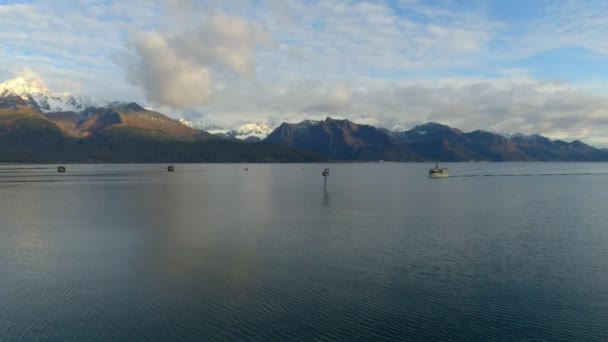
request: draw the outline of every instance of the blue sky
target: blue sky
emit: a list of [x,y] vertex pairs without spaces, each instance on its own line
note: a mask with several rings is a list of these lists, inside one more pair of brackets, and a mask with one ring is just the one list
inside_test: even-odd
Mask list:
[[54,0],[0,1],[0,81],[24,74],[41,79],[52,90],[73,92],[119,100],[133,100],[160,111],[207,125],[234,126],[252,121],[269,124],[330,116],[387,127],[397,125],[408,127],[428,121],[437,121],[467,130],[482,129],[506,133],[538,133],[565,140],[580,139],[598,146],[608,146],[608,40],[608,1],[592,1],[390,0],[384,1],[259,0],[209,1],[184,0],[82,1]]

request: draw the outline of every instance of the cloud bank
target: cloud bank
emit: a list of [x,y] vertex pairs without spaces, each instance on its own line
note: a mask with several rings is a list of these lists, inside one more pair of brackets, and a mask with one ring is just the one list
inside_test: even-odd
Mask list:
[[[608,131],[608,97],[603,94],[591,93],[582,88],[564,83],[521,78],[499,79],[446,79],[440,82],[416,81],[409,84],[400,84],[368,86],[326,84],[315,81],[295,82],[288,85],[272,86],[253,85],[249,87],[241,87],[237,90],[226,89],[215,94],[215,102],[205,107],[215,123],[225,125],[242,120],[243,116],[255,121],[277,126],[283,121],[296,122],[305,118],[322,119],[328,116],[336,118],[347,118],[360,123],[365,123],[389,128],[395,126],[411,127],[429,121],[439,122],[466,130],[482,129],[502,133],[522,133],[529,134],[543,132],[554,138],[569,140],[579,139],[601,146],[608,146],[604,132]],[[207,118],[203,117],[201,121],[206,122]]]

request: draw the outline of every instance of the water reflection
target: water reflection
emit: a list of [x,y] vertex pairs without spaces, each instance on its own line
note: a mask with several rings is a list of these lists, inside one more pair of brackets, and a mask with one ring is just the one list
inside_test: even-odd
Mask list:
[[323,194],[323,199],[322,203],[323,207],[326,207],[330,205],[330,197],[326,190]]

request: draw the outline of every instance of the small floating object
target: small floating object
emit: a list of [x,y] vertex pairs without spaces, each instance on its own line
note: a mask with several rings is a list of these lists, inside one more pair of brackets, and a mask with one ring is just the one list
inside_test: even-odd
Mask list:
[[249,169],[248,168],[244,168],[244,171],[248,171]]
[[167,171],[170,172],[174,172],[175,168],[175,167],[171,165],[167,167]]
[[322,175],[324,178],[324,188],[326,192],[327,178],[329,176],[330,172],[328,168],[325,168],[323,172],[322,171]]
[[428,174],[430,178],[447,178],[448,176],[448,168],[439,168],[438,163],[435,163],[435,166],[429,170],[429,174]]
[[64,173],[66,172],[66,168],[64,166],[60,166],[57,168],[57,172],[60,173]]

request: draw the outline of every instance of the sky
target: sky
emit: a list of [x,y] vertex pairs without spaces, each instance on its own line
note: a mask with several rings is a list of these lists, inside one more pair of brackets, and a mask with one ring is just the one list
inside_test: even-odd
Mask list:
[[468,131],[479,129],[501,133],[539,133],[554,139],[580,140],[598,147],[608,147],[608,1],[400,0],[371,1],[337,0],[136,0],[122,1],[62,0],[0,1],[0,82],[22,75],[35,75],[51,90],[100,97],[109,100],[133,101],[176,118],[182,118],[207,126],[231,128],[251,121],[276,126],[283,122],[298,122],[305,119],[346,118],[356,122],[390,128],[397,126],[409,128],[432,120]]

